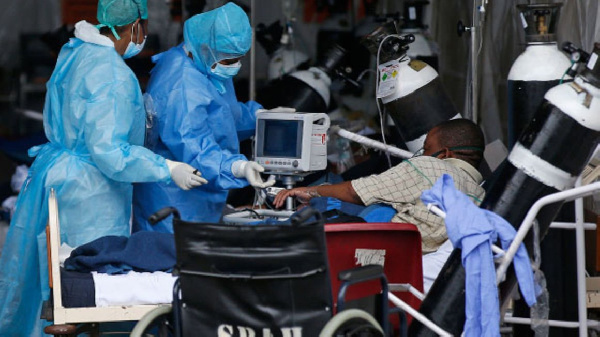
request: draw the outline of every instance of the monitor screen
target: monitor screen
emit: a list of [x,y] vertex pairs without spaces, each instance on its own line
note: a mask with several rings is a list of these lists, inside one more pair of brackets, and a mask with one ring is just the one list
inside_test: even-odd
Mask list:
[[262,157],[293,158],[300,158],[302,154],[302,144],[303,120],[274,120],[264,119],[259,121],[259,130],[263,129],[263,137],[262,144],[259,144],[258,155]]

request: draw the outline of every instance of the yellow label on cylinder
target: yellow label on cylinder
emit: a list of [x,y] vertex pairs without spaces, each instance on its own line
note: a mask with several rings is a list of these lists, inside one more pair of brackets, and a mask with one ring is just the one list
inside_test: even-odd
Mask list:
[[426,67],[428,65],[424,62],[419,60],[417,60],[414,59],[409,62],[409,67],[418,72],[419,71]]

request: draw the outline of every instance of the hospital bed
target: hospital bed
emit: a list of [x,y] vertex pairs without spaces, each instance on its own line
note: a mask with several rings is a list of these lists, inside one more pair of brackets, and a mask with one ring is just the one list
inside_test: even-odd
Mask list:
[[[375,224],[341,224],[327,224],[325,228],[330,268],[331,286],[335,295],[342,285],[337,276],[339,272],[358,266],[380,265],[389,278],[391,290],[416,310],[421,301],[406,291],[418,294],[422,291],[422,279],[420,243],[420,234],[414,225],[389,223]],[[53,189],[49,197],[49,217],[47,231],[50,281],[52,297],[51,306],[47,308],[46,319],[53,321],[53,325],[46,327],[45,333],[57,335],[76,335],[86,331],[94,335],[99,333],[98,323],[128,321],[137,321],[150,312],[166,313],[171,311],[171,303],[136,305],[114,305],[99,307],[91,303],[82,307],[69,307],[73,303],[66,303],[65,299],[71,299],[77,296],[70,287],[64,288],[64,281],[80,282],[82,277],[69,278],[72,273],[61,270],[59,259],[60,235],[60,225],[57,200]],[[364,285],[350,287],[344,300],[350,302],[349,306],[363,305],[367,302],[353,303],[358,299],[378,291],[379,280],[375,280]],[[394,314],[392,321],[395,330],[405,327],[406,321]],[[333,300],[332,311],[337,312],[340,299]],[[171,294],[173,288],[164,290]]]
[[87,331],[93,335],[98,333],[98,323],[109,322],[132,321],[137,321],[149,311],[168,304],[126,305],[114,305],[102,307],[80,307],[72,308],[66,307],[63,303],[63,290],[61,280],[61,269],[59,264],[60,228],[58,206],[56,198],[55,191],[51,190],[48,201],[49,217],[47,231],[49,266],[49,278],[51,290],[51,305],[44,314],[47,320],[53,321],[53,324],[45,328],[45,332],[52,335],[76,335],[82,332]]

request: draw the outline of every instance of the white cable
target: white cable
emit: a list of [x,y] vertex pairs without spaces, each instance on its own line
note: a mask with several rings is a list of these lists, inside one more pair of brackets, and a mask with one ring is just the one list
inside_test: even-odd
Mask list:
[[369,147],[377,149],[385,152],[396,157],[405,158],[410,158],[414,155],[412,152],[401,149],[369,138],[349,131],[341,128],[335,125],[330,128],[331,132],[335,133],[341,137],[345,138],[363,145]]
[[[377,96],[379,89],[379,75],[380,77],[379,68],[379,61],[381,48],[384,42],[389,38],[396,38],[400,39],[402,36],[395,34],[390,34],[382,39],[382,40],[379,44],[377,53],[376,64],[376,97],[375,95],[377,107],[380,119],[381,131],[382,139],[385,146],[387,146],[387,144],[384,131],[383,114],[380,106],[379,99]],[[386,152],[386,156],[388,161],[389,168],[393,167],[392,166],[390,157],[388,152]]]

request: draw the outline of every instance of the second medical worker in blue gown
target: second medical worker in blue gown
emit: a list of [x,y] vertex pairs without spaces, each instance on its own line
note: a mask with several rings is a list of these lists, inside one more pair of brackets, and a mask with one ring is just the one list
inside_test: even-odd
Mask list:
[[240,188],[249,185],[262,188],[272,185],[272,181],[266,183],[262,181],[259,172],[264,171],[260,165],[239,154],[239,141],[254,135],[256,120],[255,113],[261,106],[255,102],[242,103],[237,101],[232,80],[241,67],[240,58],[250,50],[252,34],[247,14],[239,7],[231,2],[214,10],[193,16],[184,23],[184,43],[156,56],[154,60],[156,64],[152,71],[145,98],[150,130],[146,140],[146,147],[167,158],[188,163],[200,170],[209,183],[194,190],[182,191],[163,183],[136,184],[134,188],[134,230],[152,230],[173,232],[170,218],[154,226],[149,225],[146,219],[154,212],[166,206],[176,207],[181,213],[182,218],[189,221],[216,222],[220,219],[229,189]]
[[53,73],[48,83],[44,112],[44,127],[49,143],[30,150],[30,154],[36,156],[20,194],[0,260],[0,336],[41,336],[43,325],[49,324],[39,318],[42,301],[49,298],[45,228],[48,217],[48,196],[51,189],[55,189],[58,203],[62,242],[74,247],[106,235],[128,236],[130,232],[132,182],[149,181],[161,181],[170,186],[188,189],[206,183],[189,164],[168,161],[142,146],[145,128],[145,113],[138,81],[123,59],[137,54],[142,49],[145,38],[146,0],[100,0],[98,6],[98,20],[105,28],[104,35],[94,26],[84,21],[75,24],[75,36],[61,50]]

